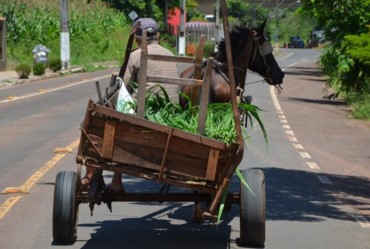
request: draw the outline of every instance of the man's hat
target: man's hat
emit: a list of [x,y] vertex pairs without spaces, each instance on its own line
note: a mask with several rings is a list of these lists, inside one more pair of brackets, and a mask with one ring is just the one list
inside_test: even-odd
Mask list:
[[136,25],[139,20],[141,23],[140,27],[137,29],[136,34],[137,37],[141,37],[142,35],[143,30],[146,30],[148,39],[149,38],[153,38],[157,35],[158,29],[158,24],[151,18],[140,18],[135,21],[134,26]]

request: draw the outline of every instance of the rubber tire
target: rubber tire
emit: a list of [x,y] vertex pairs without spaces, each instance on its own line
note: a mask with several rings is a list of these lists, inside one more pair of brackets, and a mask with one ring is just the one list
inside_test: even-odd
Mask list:
[[244,178],[253,192],[253,194],[241,181],[240,186],[240,244],[244,246],[260,247],[264,247],[265,241],[266,206],[265,183],[265,177],[263,171],[256,169],[248,169],[241,172]]
[[53,235],[54,243],[59,244],[72,244],[76,241],[77,237],[78,206],[76,202],[77,172],[64,171],[57,174],[55,184],[54,191],[53,214]]

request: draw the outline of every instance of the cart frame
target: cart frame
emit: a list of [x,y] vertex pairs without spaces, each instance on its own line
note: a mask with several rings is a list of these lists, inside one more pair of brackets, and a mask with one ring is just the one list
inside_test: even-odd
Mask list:
[[[143,32],[137,111],[136,115],[121,113],[114,110],[111,103],[104,105],[98,88],[99,102],[89,101],[82,127],[80,143],[76,159],[78,165],[77,172],[60,172],[57,176],[54,195],[53,230],[54,241],[58,243],[73,243],[77,236],[78,205],[82,203],[90,203],[91,213],[95,204],[106,203],[111,211],[111,202],[140,201],[147,202],[151,201],[158,202],[170,201],[183,202],[195,202],[193,220],[199,222],[206,217],[215,219],[222,197],[227,190],[230,180],[243,157],[244,149],[235,85],[226,9],[226,0],[221,0],[221,9],[223,14],[226,49],[233,110],[237,139],[236,143],[229,145],[203,136],[205,127],[212,68],[214,60],[210,57],[203,80],[200,72],[202,64],[204,37],[200,41],[196,57],[184,57],[149,55],[146,46],[146,31]],[[146,82],[159,82],[157,83],[193,85],[192,101],[196,100],[201,89],[198,134],[191,134],[180,130],[155,123],[144,119],[145,96]],[[244,178],[251,180],[251,188],[259,194],[257,197],[241,183],[241,193],[227,193],[226,202],[241,204],[241,242],[251,245],[263,246],[265,239],[265,186],[263,173],[255,170],[251,173],[244,172]],[[111,195],[106,189],[102,173],[104,170],[128,175],[161,183],[191,189],[193,193],[127,193]],[[148,60],[155,60],[185,63],[195,63],[195,79],[172,78],[147,75],[146,68]],[[81,167],[83,166],[96,168],[94,176],[96,185],[91,184],[87,187],[81,186]],[[126,59],[120,71],[119,77],[127,65],[128,57],[126,52]],[[205,208],[199,206],[200,202],[207,203]],[[247,50],[246,58],[250,58],[250,50]],[[113,75],[111,80],[115,80],[117,76]],[[246,78],[247,64],[244,69]],[[252,227],[257,233],[250,232]],[[132,47],[132,40],[127,45]],[[250,213],[251,206],[254,212]],[[131,47],[126,50],[131,51]]]

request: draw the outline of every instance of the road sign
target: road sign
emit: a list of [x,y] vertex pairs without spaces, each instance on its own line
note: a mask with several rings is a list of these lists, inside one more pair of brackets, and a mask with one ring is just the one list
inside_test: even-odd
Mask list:
[[135,11],[131,11],[129,14],[129,17],[133,20],[131,21],[135,21],[138,16],[138,15]]

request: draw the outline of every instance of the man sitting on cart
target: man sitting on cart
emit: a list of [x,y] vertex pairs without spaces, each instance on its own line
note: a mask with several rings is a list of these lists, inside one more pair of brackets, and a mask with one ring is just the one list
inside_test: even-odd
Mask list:
[[[135,34],[135,40],[139,49],[134,50],[131,52],[127,67],[124,76],[124,80],[126,87],[130,88],[130,82],[138,82],[138,75],[140,68],[140,62],[142,38],[142,33],[145,29],[147,33],[147,46],[148,54],[164,55],[169,56],[174,56],[174,54],[169,50],[160,45],[159,40],[158,24],[151,18],[141,18],[136,20],[134,26],[139,22],[141,23]],[[151,75],[167,77],[179,77],[178,72],[177,64],[172,62],[156,61],[148,60],[147,70],[147,74]],[[169,96],[172,102],[178,102],[179,96],[179,86],[176,84],[162,84]],[[158,83],[151,82],[146,85],[150,86]]]
[[[145,29],[147,33],[147,46],[148,54],[164,55],[169,56],[175,55],[170,51],[159,44],[158,37],[159,39],[158,24],[151,18],[140,18],[135,21],[134,25],[135,27],[139,21],[141,23],[135,34],[135,39],[138,49],[132,51],[130,55],[126,70],[124,76],[125,85],[132,94],[131,88],[129,82],[138,82],[138,76],[140,68],[140,59],[141,51],[140,47],[142,43],[142,34]],[[147,67],[147,74],[152,75],[170,77],[178,77],[178,69],[176,63],[159,61],[153,61],[149,60]],[[124,192],[124,189],[122,181],[122,174],[118,173],[114,173],[111,183],[107,191],[120,193]],[[179,99],[179,86],[175,84],[162,84],[169,96],[172,102],[178,103]],[[82,181],[82,184],[88,184],[94,173],[94,169],[87,169],[86,175]],[[154,82],[148,82],[148,86],[155,84]]]

